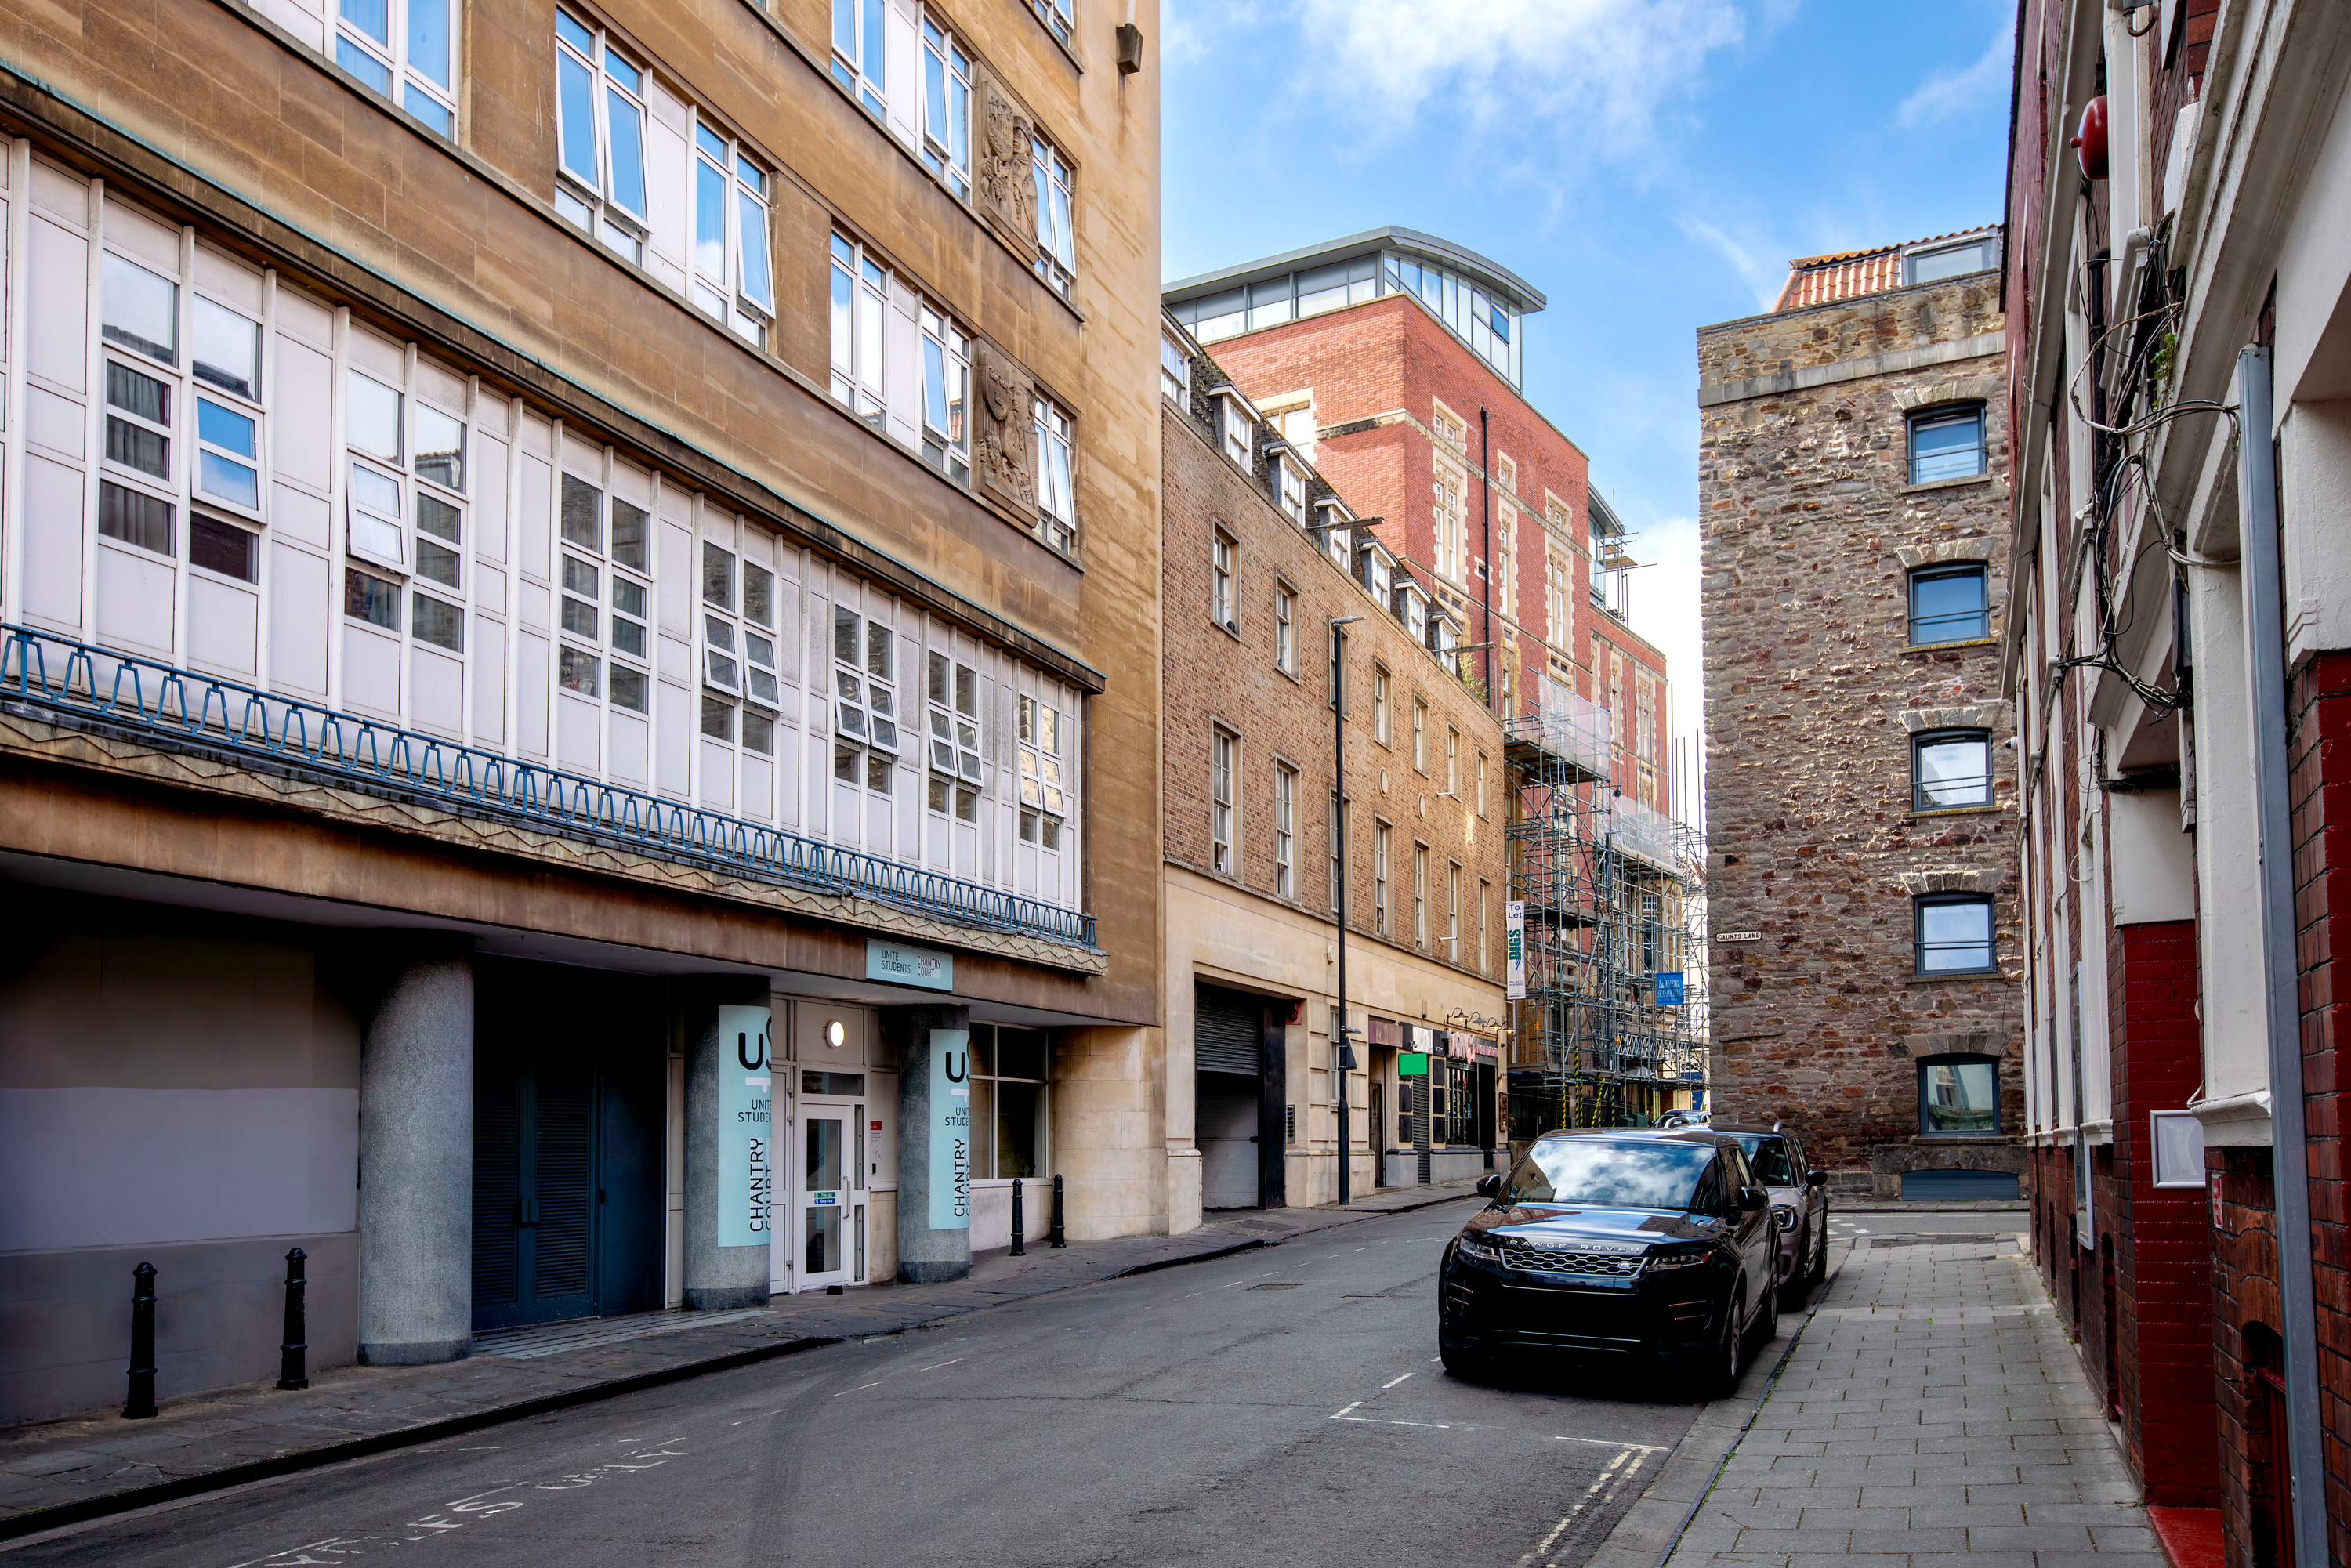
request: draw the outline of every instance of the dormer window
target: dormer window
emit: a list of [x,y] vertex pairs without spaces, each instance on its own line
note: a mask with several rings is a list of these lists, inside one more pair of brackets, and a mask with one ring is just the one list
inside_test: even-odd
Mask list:
[[1284,513],[1301,527],[1305,525],[1307,509],[1304,467],[1294,452],[1285,452],[1273,455],[1270,461],[1277,503]]
[[[1325,536],[1325,548],[1332,562],[1343,571],[1348,570],[1352,559],[1353,542],[1353,529],[1343,526],[1329,527]],[[1326,518],[1331,515],[1326,511]]]
[[1236,396],[1227,395],[1221,399],[1222,447],[1226,455],[1238,465],[1247,467],[1251,464],[1254,422],[1243,402]]
[[1392,611],[1405,625],[1416,642],[1426,644],[1428,612],[1426,594],[1416,581],[1405,579],[1396,581]]
[[1360,580],[1377,601],[1386,605],[1390,601],[1393,590],[1393,569],[1384,550],[1374,543],[1366,543],[1360,551]]

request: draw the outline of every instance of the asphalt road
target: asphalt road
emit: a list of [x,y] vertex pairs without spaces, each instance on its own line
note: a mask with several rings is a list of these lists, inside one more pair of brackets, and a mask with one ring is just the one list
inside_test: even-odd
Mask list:
[[1489,1386],[1450,1380],[1435,1360],[1435,1272],[1439,1251],[1474,1202],[1342,1226],[1265,1250],[1069,1291],[962,1318],[940,1329],[833,1347],[85,1527],[3,1552],[9,1568],[54,1563],[239,1568],[496,1563],[587,1568],[622,1564],[1050,1564],[1580,1563],[1630,1503],[1699,1408],[1663,1397],[1647,1373],[1609,1383],[1582,1374],[1531,1386]]

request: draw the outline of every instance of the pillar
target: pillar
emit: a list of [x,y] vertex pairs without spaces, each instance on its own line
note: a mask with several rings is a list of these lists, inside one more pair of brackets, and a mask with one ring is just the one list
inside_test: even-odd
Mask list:
[[[956,1004],[884,1009],[881,1016],[884,1034],[895,1043],[899,1066],[899,1139],[897,1210],[898,1281],[912,1284],[966,1279],[971,1269],[968,1061],[969,1009]],[[937,1163],[932,1158],[934,1134],[953,1137],[959,1126],[963,1140],[962,1159],[956,1162],[949,1147]],[[934,1091],[946,1094],[946,1114],[934,1116]]]
[[468,938],[411,941],[363,1035],[360,1106],[360,1275],[357,1354],[366,1365],[403,1365],[446,1362],[468,1354],[472,1334],[474,975]]
[[[770,1291],[770,1243],[722,1245],[722,1075],[766,1075],[772,1064],[763,1053],[758,1066],[746,1068],[741,1030],[722,1030],[720,1008],[750,1008],[765,1012],[772,1007],[768,977],[726,976],[693,980],[682,987],[686,1048],[684,1301],[690,1310],[729,1310],[767,1304]],[[767,1127],[770,1149],[780,1125],[771,1121]],[[777,1183],[782,1179],[772,1157],[768,1166]],[[780,1215],[782,1205],[769,1202],[769,1214]],[[771,1107],[780,1101],[770,1093],[765,1103]],[[739,1181],[740,1174],[729,1171],[725,1177]]]

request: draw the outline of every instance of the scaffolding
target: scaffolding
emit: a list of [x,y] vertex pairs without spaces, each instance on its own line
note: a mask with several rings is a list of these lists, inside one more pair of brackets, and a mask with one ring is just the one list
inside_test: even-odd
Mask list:
[[1517,798],[1508,831],[1511,894],[1522,906],[1524,999],[1513,999],[1508,1089],[1511,1142],[1515,1149],[1555,1127],[1651,1126],[1667,1112],[1702,1099],[1707,1062],[1705,848],[1701,831],[1618,793],[1611,779],[1611,715],[1559,683],[1546,681],[1542,710],[1511,724],[1505,747]]

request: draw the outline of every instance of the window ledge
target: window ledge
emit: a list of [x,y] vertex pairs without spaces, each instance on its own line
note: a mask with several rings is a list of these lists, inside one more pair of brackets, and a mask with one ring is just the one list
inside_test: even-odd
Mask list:
[[2016,1142],[2012,1136],[2001,1133],[1939,1133],[1922,1130],[1917,1136],[1918,1141],[1938,1145],[2005,1145]]
[[1967,807],[1918,810],[1907,813],[1904,820],[1915,821],[1972,815],[2005,814],[2009,808],[2003,803],[1995,803]]
[[1240,639],[1237,624],[1217,621],[1212,616],[1211,626],[1223,632],[1238,643]]
[[1900,486],[1896,493],[1899,495],[1909,495],[1992,484],[1995,476],[1988,472],[1978,476],[1962,476],[1926,482]]
[[1907,977],[1907,983],[1912,985],[1928,985],[1939,984],[1956,980],[2009,982],[2009,977],[2001,969],[1996,967],[1988,969],[1941,972],[1930,975],[1916,974]]
[[1998,647],[2001,640],[1994,636],[1980,637],[1928,643],[1907,643],[1901,651],[1909,653],[1918,653],[1982,647]]

